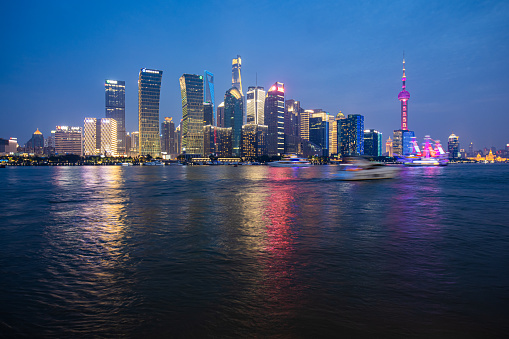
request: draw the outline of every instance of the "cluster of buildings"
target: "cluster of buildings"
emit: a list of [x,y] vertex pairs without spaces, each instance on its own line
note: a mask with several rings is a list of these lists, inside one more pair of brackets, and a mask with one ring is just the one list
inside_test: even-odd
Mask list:
[[[401,103],[401,125],[385,143],[385,152],[383,148],[382,132],[372,129],[365,129],[363,116],[359,114],[331,114],[321,109],[304,109],[299,101],[285,98],[285,84],[276,82],[266,89],[257,85],[248,87],[244,94],[241,73],[242,65],[241,56],[232,59],[232,79],[231,88],[227,90],[221,103],[216,108],[214,88],[214,74],[205,70],[203,74],[183,74],[179,79],[182,102],[182,119],[177,123],[169,116],[160,124],[159,106],[163,71],[144,68],[139,71],[138,88],[138,131],[126,133],[125,114],[125,81],[105,80],[105,117],[85,117],[83,126],[57,126],[46,139],[38,129],[21,151],[36,154],[75,154],[83,156],[147,156],[174,159],[179,156],[187,158],[232,157],[250,159],[263,156],[279,156],[290,153],[295,153],[305,157],[314,156],[344,157],[361,155],[378,156],[398,156],[411,154],[415,133],[408,128],[408,102],[411,94],[406,90],[405,59],[403,59],[402,89],[398,96]],[[459,138],[452,133],[448,143],[449,157],[456,158],[474,156],[459,148]],[[0,140],[0,154],[13,153],[18,149],[17,140]]]

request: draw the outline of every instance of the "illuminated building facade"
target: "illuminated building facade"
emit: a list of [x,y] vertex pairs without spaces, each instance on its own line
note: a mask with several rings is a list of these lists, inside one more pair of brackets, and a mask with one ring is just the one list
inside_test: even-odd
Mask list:
[[242,97],[243,95],[242,87],[241,74],[241,59],[240,55],[237,55],[237,58],[232,59],[232,87],[238,89],[241,95]]
[[111,80],[105,80],[105,106],[106,112],[105,117],[110,118],[115,120],[117,124],[117,153],[122,154],[126,154],[126,143],[125,138],[126,134],[125,119],[125,81]]
[[292,99],[285,101],[285,116],[284,127],[285,135],[294,136],[299,136],[299,116],[301,111],[300,102]]
[[236,88],[230,88],[226,93],[224,99],[224,126],[227,128],[232,128],[232,156],[237,157],[241,157],[241,137],[243,121],[243,99],[240,91]]
[[304,110],[304,111],[300,113],[299,126],[300,124],[300,137],[305,140],[309,140],[309,121],[310,115],[314,112],[311,110]]
[[411,154],[413,150],[412,139],[415,135],[414,131],[404,130],[395,130],[393,133],[393,155],[405,156]]
[[139,125],[139,149],[140,155],[150,155],[157,158],[160,154],[159,114],[160,90],[163,71],[143,68],[139,72],[138,91]]
[[285,108],[284,87],[284,83],[277,82],[271,86],[266,96],[264,108],[264,124],[268,126],[267,141],[267,152],[269,156],[282,155],[285,153],[284,144],[285,146],[284,129],[284,112]]
[[0,155],[8,155],[16,153],[18,145],[16,140],[12,139],[4,139],[0,138]]
[[345,118],[344,114],[340,111],[336,116],[333,122],[331,123],[332,127],[332,135],[329,149],[331,155],[335,155],[338,154],[338,144],[339,136],[338,125],[338,121]]
[[131,133],[131,152],[132,156],[135,155],[139,155],[140,153],[139,135],[139,131],[136,131]]
[[247,158],[253,158],[261,156],[267,154],[266,147],[266,139],[268,128],[266,125],[248,124],[242,126],[242,157]]
[[55,152],[58,154],[73,154],[83,156],[82,143],[82,127],[64,126],[56,126],[55,135]]
[[203,91],[203,76],[192,74],[183,74],[180,78],[180,84],[182,103],[182,122],[181,126],[182,140],[182,152],[186,151],[186,154],[192,157],[201,157],[203,154],[203,143],[204,109],[203,100],[204,96]]
[[100,124],[97,124],[97,118],[84,118],[83,139],[83,151],[85,156],[97,155],[100,154]]
[[329,140],[329,122],[327,116],[324,120],[322,116],[313,117],[309,118],[309,141],[318,146],[323,150],[321,156],[328,156]]
[[264,125],[264,111],[265,97],[266,93],[262,87],[249,86],[246,96],[246,102],[247,124],[251,124]]
[[115,119],[106,118],[102,118],[100,121],[100,151],[102,155],[114,157],[118,155],[117,150],[117,144],[118,146],[117,137],[118,133],[117,132],[117,123]]
[[204,116],[204,125],[214,125],[213,108],[212,104],[208,102],[204,102],[203,106]]
[[28,152],[36,154],[43,154],[44,150],[44,138],[42,133],[37,129],[33,134],[31,139],[26,143],[25,147],[25,151]]
[[165,121],[161,125],[161,152],[168,154],[177,154],[176,147],[175,125],[171,117],[165,117]]
[[[214,79],[214,75],[210,72],[205,70],[203,79],[204,83],[204,103],[208,103],[211,107],[206,109],[205,117],[205,125],[209,124],[214,125],[215,118],[214,114],[215,110]],[[210,109],[210,114],[209,112]]]
[[448,148],[449,158],[454,159],[459,158],[460,156],[460,150],[459,137],[457,136],[454,133],[449,136],[448,141]]
[[214,127],[215,135],[215,152],[218,157],[231,157],[233,148],[232,145],[232,127]]
[[391,138],[389,137],[386,142],[386,150],[387,156],[392,157],[393,155],[393,142]]
[[217,126],[220,127],[224,127],[224,102],[222,102],[222,103],[218,105],[217,110]]
[[343,156],[358,156],[364,154],[364,116],[357,114],[350,114],[346,119],[342,119],[338,121],[338,138],[340,134],[340,139],[338,139],[338,144],[339,153]]
[[118,156],[117,148],[118,144],[117,135],[117,124],[115,119],[105,118],[100,119],[92,118],[85,118],[83,132],[83,154],[87,156],[93,155]]
[[382,137],[382,133],[374,129],[364,130],[364,155],[374,156],[376,157],[382,155],[382,143],[383,145]]

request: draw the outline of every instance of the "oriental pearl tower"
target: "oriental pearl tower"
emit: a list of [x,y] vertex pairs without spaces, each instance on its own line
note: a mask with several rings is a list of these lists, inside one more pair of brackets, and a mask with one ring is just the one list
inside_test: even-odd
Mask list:
[[408,124],[407,109],[408,101],[410,97],[410,92],[406,91],[406,87],[405,83],[406,81],[405,68],[405,60],[403,56],[403,66],[402,87],[402,91],[398,94],[398,98],[401,102],[401,130],[406,131],[408,130]]

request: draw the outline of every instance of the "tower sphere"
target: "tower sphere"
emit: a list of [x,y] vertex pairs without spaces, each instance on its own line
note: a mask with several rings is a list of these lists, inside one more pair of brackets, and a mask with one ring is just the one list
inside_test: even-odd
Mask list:
[[408,91],[405,90],[401,91],[398,95],[398,99],[401,100],[408,100],[410,97],[410,93]]

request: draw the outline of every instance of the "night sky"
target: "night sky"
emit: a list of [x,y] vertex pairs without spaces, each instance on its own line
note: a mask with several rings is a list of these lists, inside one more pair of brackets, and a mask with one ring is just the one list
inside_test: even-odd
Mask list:
[[382,131],[384,140],[400,127],[400,104],[397,98],[401,85],[403,50],[406,58],[407,88],[411,95],[409,103],[409,128],[415,131],[420,142],[426,133],[445,144],[451,132],[459,136],[462,149],[472,141],[477,149],[494,146],[498,149],[509,143],[509,1],[217,1],[151,1],[147,4],[136,1],[9,1],[3,3],[1,18],[1,113],[0,138],[16,137],[22,146],[38,127],[46,137],[57,124],[83,126],[84,117],[105,117],[104,79],[126,80],[126,123],[128,132],[137,131],[137,82],[139,70],[144,67],[163,70],[159,119],[169,116],[179,123],[182,115],[179,78],[184,73],[202,74],[205,69],[215,74],[216,106],[223,101],[224,94],[231,85],[231,61],[238,53],[242,58],[242,75],[244,94],[258,73],[258,85],[267,88],[276,81],[285,83],[286,99],[300,100],[304,109],[321,108],[330,113],[361,114],[365,116],[365,127]]

